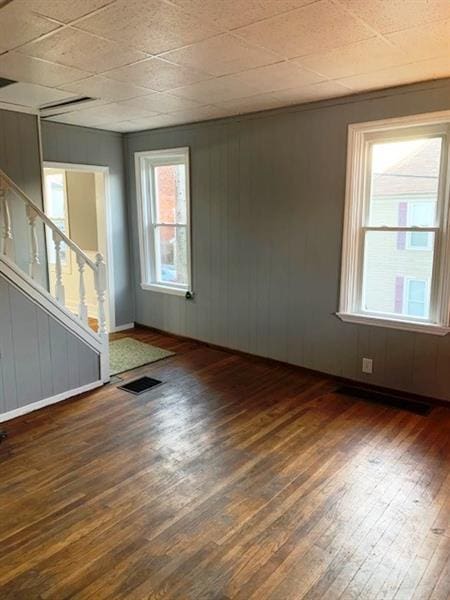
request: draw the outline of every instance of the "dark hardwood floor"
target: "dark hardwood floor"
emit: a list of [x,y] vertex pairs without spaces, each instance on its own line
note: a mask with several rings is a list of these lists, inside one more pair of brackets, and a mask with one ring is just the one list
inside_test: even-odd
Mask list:
[[296,599],[447,600],[450,595],[450,409],[436,408],[426,417],[335,394],[336,381],[291,367],[226,352],[138,328],[130,335],[176,352],[175,356],[127,374],[128,379],[144,373],[162,379],[166,383],[137,398],[110,385],[79,398],[28,415],[7,423],[9,439],[0,446],[0,599],[198,599],[283,600]]

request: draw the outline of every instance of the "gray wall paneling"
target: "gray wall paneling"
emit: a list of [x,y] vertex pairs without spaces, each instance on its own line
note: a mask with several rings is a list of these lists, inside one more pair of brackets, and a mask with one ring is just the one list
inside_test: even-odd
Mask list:
[[[43,207],[38,124],[36,116],[28,114],[10,111],[0,110],[0,168],[22,188],[41,209]],[[29,229],[27,223],[24,203],[11,193],[10,205],[14,237],[15,259],[22,270],[28,273],[29,251]],[[37,228],[41,262],[40,283],[47,288],[46,253],[43,225]]]
[[[341,376],[450,400],[450,336],[440,337],[343,323],[334,316],[338,306],[345,185],[347,127],[351,123],[450,109],[450,80],[441,80],[273,112],[126,135],[130,223],[133,248],[136,302],[136,321],[168,331]],[[134,173],[134,152],[190,145],[191,159],[193,269],[195,301],[141,289]],[[374,359],[374,373],[371,377],[361,373],[361,362],[364,355]]]
[[91,383],[99,380],[99,355],[32,301],[0,274],[0,414],[4,413]]

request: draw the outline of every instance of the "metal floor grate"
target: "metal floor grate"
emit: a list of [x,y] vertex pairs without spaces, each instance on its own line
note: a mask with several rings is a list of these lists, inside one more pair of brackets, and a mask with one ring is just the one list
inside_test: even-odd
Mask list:
[[117,386],[118,388],[133,394],[137,395],[141,394],[162,383],[160,380],[155,379],[145,376],[144,376],[123,385]]

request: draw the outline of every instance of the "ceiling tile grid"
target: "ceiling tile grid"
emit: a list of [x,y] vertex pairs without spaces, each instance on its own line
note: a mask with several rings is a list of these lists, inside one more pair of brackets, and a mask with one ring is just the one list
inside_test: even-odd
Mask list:
[[135,131],[269,109],[380,88],[450,76],[450,0],[11,0],[0,7],[0,76],[19,82],[0,90],[0,101],[37,111],[43,105],[89,96],[93,102],[66,108],[63,114],[49,116],[52,120],[118,131]]

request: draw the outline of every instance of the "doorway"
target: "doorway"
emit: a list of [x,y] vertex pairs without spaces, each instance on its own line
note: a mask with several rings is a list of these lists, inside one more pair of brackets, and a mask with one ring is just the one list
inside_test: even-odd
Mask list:
[[[113,270],[112,259],[109,193],[109,167],[86,165],[53,163],[45,162],[44,167],[44,211],[62,231],[94,262],[99,251],[103,256],[107,266],[107,291],[105,307],[107,325],[110,332],[115,330]],[[72,312],[78,315],[80,278],[75,254],[65,245],[61,244],[62,281],[65,289],[65,305]],[[84,272],[86,299],[89,325],[95,330],[98,324],[97,299],[92,269],[86,268]],[[56,253],[51,231],[46,227],[47,262],[48,276],[50,291],[54,296],[56,280]]]

